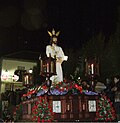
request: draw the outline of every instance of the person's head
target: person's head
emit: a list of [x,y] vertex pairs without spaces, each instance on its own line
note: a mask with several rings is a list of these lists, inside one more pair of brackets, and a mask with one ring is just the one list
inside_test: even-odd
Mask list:
[[106,78],[106,80],[105,84],[108,85],[111,83],[111,82],[110,78]]
[[114,76],[114,83],[116,83],[120,81],[120,76],[119,75],[115,75],[117,76]]
[[50,44],[57,44],[57,38],[60,33],[60,32],[59,30],[56,34],[54,29],[53,28],[52,32],[48,31],[48,33],[50,36]]
[[52,38],[51,36],[50,43],[51,44],[57,44],[57,38],[58,37],[54,36]]
[[83,80],[82,83],[83,86],[86,86],[87,85],[87,81],[85,80]]

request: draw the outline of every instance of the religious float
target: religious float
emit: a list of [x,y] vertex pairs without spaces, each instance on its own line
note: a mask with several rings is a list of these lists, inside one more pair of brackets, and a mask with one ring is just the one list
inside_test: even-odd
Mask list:
[[47,122],[48,121],[114,121],[116,117],[115,115],[115,111],[110,101],[105,95],[101,95],[92,91],[82,90],[81,86],[78,86],[78,85],[74,83],[70,84],[65,84],[60,82],[55,86],[50,88],[50,90],[48,93],[48,89],[46,85],[33,88],[30,89],[27,93],[22,96],[22,102],[18,105],[17,105],[15,110],[14,111],[14,119],[18,120],[29,121]]
[[[110,101],[104,94],[100,94],[95,92],[92,90],[84,90],[81,85],[78,84],[74,81],[69,81],[69,82],[65,80],[62,82],[51,83],[50,78],[50,76],[55,75],[56,73],[54,68],[55,64],[55,60],[50,58],[49,59],[45,59],[43,62],[41,59],[41,68],[40,73],[41,75],[45,75],[47,78],[45,82],[42,85],[29,88],[27,93],[23,94],[22,99],[21,97],[22,101],[19,105],[17,105],[13,113],[14,118],[16,121],[41,122],[81,122],[86,121],[84,122],[99,121],[107,121],[105,122],[111,121],[115,121],[116,118],[115,111]],[[92,69],[93,71],[93,67],[91,64]]]

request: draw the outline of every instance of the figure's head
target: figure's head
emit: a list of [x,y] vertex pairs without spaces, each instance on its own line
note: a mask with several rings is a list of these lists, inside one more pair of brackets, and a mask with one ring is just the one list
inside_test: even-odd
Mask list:
[[48,31],[48,33],[50,36],[50,44],[57,44],[57,38],[60,33],[60,32],[59,30],[56,34],[54,29],[53,28],[52,32]]
[[52,38],[51,36],[50,43],[51,44],[57,44],[57,38],[58,37],[54,36]]

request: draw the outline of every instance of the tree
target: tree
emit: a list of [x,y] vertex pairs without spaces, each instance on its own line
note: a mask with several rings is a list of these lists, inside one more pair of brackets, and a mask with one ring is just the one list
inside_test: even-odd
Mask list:
[[105,48],[101,62],[101,66],[102,76],[104,75],[105,77],[110,76],[112,76],[116,74],[119,74],[119,68],[120,70],[119,63],[119,53],[118,55],[119,51],[119,43],[115,40],[115,36],[111,37],[113,36],[111,36],[108,43],[107,44],[106,48]]
[[83,51],[84,57],[99,57],[99,59],[102,55],[104,48],[104,43],[105,37],[100,31],[98,34],[92,37],[92,39],[87,42],[83,47]]
[[[102,60],[104,55],[102,54],[104,54],[105,46],[105,37],[100,31],[97,35],[93,36],[91,40],[90,40],[83,46],[82,51],[82,52],[84,59],[87,58],[89,59],[90,57],[90,59],[95,58],[99,59],[100,65],[101,67],[101,60]],[[100,74],[102,72],[100,68]]]
[[120,58],[120,54],[119,56],[120,50],[120,7],[118,10],[118,20],[116,26],[116,30],[114,34],[110,36],[110,37],[107,43],[104,51],[103,56],[101,63],[101,67],[102,75],[107,76],[105,77],[109,76],[113,76],[117,74],[120,74],[120,63],[119,65]]

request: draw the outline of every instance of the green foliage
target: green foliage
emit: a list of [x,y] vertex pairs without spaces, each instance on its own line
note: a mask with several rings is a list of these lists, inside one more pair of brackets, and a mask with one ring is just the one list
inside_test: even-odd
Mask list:
[[94,120],[99,121],[107,121],[105,122],[111,121],[115,121],[116,117],[114,108],[113,107],[112,102],[110,102],[110,100],[104,95],[103,94],[99,100],[98,105],[98,107],[96,113],[96,119]]
[[119,66],[120,54],[119,56],[120,45],[118,41],[115,41],[115,37],[111,37],[108,43],[107,44],[106,48],[103,54],[104,54],[102,59],[101,60],[101,71],[103,72],[100,72],[104,75],[108,76],[112,76],[116,74],[119,74],[120,64]]
[[105,38],[101,32],[95,36],[93,36],[91,40],[90,40],[85,44],[83,48],[83,52],[84,56],[88,58],[89,57],[95,57],[100,56],[100,58],[104,49],[104,42]]
[[54,120],[54,112],[52,111],[52,107],[49,103],[45,97],[39,97],[37,102],[35,102],[35,104],[32,109],[32,120],[35,122],[50,122]]
[[92,39],[87,42],[82,49],[83,53],[83,56],[87,58],[89,58],[98,57],[100,62],[100,75],[105,77],[105,78],[109,76],[112,76],[116,74],[120,74],[120,63],[119,65],[120,58],[120,54],[119,56],[120,50],[120,39],[119,32],[120,34],[120,29],[119,30],[118,28],[120,28],[120,24],[119,22],[118,26],[119,25],[117,29],[114,35],[111,36],[107,42],[105,42],[105,38],[102,33],[100,33],[97,35],[92,37]]

